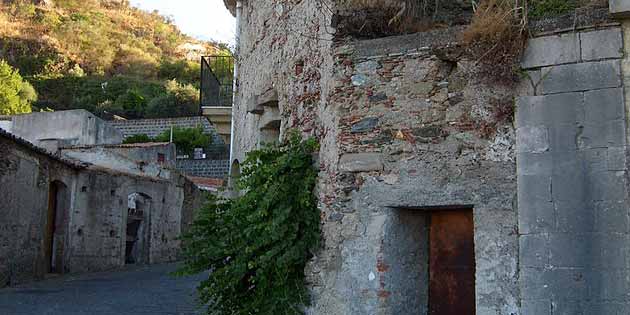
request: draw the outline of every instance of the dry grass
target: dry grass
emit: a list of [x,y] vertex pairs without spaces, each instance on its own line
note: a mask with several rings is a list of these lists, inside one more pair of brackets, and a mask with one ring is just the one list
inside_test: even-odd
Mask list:
[[521,3],[508,0],[483,0],[477,8],[470,24],[462,34],[461,41],[466,48],[470,56],[475,60],[482,75],[491,80],[500,81],[508,83],[516,81],[520,58],[525,46],[527,26],[527,11],[525,2]]

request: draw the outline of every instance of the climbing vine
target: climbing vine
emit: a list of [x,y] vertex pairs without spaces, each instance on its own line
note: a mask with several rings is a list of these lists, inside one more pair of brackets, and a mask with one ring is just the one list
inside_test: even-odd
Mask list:
[[296,133],[291,133],[283,146],[270,146],[249,153],[246,160],[242,165],[242,174],[236,184],[241,193],[239,197],[228,199],[214,198],[203,208],[191,229],[183,238],[185,263],[180,273],[191,274],[211,270],[209,277],[198,286],[201,302],[208,307],[208,314],[224,315],[275,314],[303,314],[303,308],[309,301],[305,281],[304,269],[320,239],[320,216],[313,191],[316,183],[317,171],[313,166],[312,153],[318,149],[318,143],[313,139],[304,140]]

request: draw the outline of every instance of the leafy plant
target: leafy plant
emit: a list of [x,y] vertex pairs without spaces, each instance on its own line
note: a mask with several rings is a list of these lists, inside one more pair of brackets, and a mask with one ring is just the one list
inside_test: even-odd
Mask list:
[[126,138],[123,142],[125,144],[145,143],[155,142],[154,141],[152,138],[145,134],[137,134],[139,135],[134,135]]
[[[202,127],[190,128],[181,128],[175,127],[173,130],[173,140],[179,153],[184,154],[191,155],[195,148],[208,148],[212,143],[212,138],[208,135],[204,133]],[[138,143],[161,142],[170,142],[171,131],[170,129],[165,131],[156,137],[152,138],[145,134],[141,134],[128,137],[123,142],[127,144]]]
[[0,60],[0,115],[11,115],[23,113],[29,113],[32,111],[31,107],[31,103],[37,99],[37,95],[33,87],[27,82],[23,80],[18,71],[13,68],[4,60]]
[[303,314],[303,306],[309,303],[308,293],[305,284],[304,268],[320,240],[320,216],[313,191],[316,183],[317,171],[313,166],[312,154],[319,148],[315,139],[302,140],[298,133],[291,133],[287,143],[280,147],[268,147],[250,152],[242,166],[243,172],[236,185],[244,192],[234,199],[213,198],[200,212],[190,231],[183,237],[185,264],[179,274],[191,274],[211,270],[209,277],[198,286],[201,302],[208,306],[208,314],[222,315],[275,314]]
[[[195,128],[173,128],[173,141],[176,145],[177,151],[183,154],[191,155],[195,148],[207,148],[212,142],[212,138],[203,132],[203,128],[200,126]],[[170,142],[171,130],[166,130],[155,138],[154,142]]]
[[151,100],[149,103],[146,114],[147,117],[157,118],[164,117],[172,117],[193,116],[198,114],[199,110],[199,90],[190,84],[181,84],[174,80],[170,80],[165,84],[166,94]]

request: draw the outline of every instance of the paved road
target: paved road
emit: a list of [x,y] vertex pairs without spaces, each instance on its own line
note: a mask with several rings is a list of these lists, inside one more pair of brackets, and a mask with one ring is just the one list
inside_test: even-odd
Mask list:
[[62,277],[17,287],[0,290],[0,315],[150,315],[190,315],[203,313],[196,303],[196,285],[207,276],[201,275],[183,278],[175,277],[168,274],[177,269],[177,265],[173,264],[139,267],[131,267],[122,271],[92,274],[77,276]]

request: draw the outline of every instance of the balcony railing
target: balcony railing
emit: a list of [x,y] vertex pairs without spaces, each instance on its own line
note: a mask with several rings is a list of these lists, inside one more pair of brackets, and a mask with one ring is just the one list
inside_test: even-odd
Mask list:
[[228,107],[232,106],[233,90],[234,57],[230,56],[203,56],[201,59],[201,78],[200,99],[201,107]]

